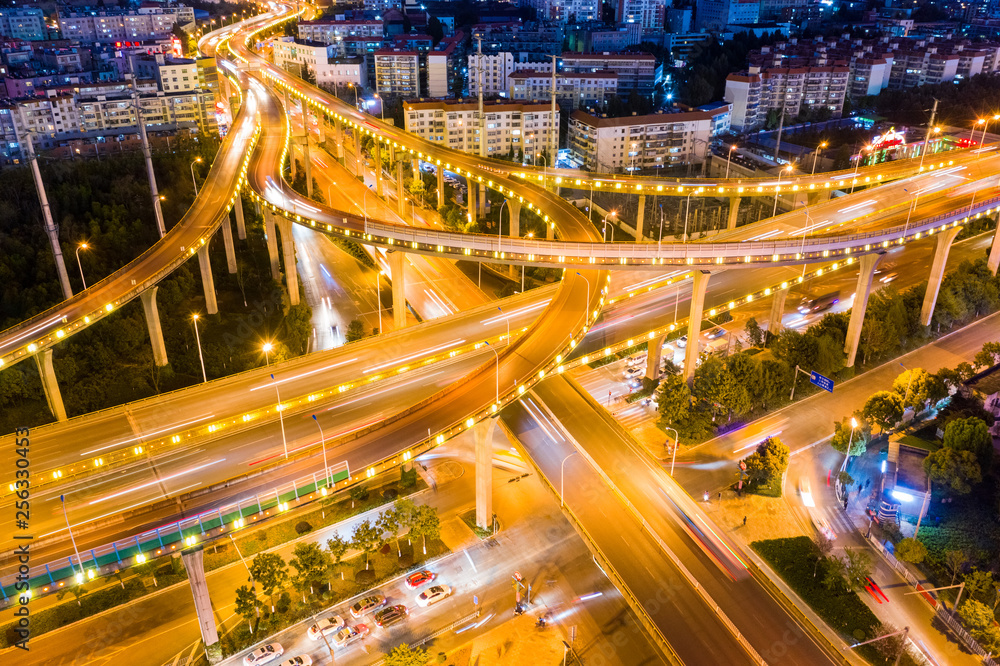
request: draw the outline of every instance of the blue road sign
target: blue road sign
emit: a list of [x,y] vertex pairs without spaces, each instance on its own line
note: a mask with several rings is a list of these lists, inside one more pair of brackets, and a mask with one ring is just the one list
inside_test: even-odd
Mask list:
[[834,381],[814,371],[810,373],[810,383],[817,386],[826,391],[832,393],[834,388]]

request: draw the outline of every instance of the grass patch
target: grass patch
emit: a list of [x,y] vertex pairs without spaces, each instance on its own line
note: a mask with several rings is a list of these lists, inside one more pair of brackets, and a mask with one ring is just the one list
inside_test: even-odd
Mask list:
[[[780,498],[782,495],[782,482],[780,477],[765,484],[761,484],[745,482],[743,485],[743,492],[750,494],[754,494],[767,497]],[[731,488],[736,489],[736,484]]]
[[924,439],[913,434],[903,436],[899,439],[899,443],[910,447],[925,450],[929,452],[937,450],[941,446],[939,442]]
[[[815,565],[820,554],[814,542],[806,536],[758,541],[749,544],[814,611],[822,619],[851,642],[868,640],[875,637],[880,624],[878,619],[854,591],[845,588],[830,590],[822,585],[827,562],[825,558]],[[893,658],[886,658],[873,644],[857,648],[856,652],[874,665],[892,664]],[[915,664],[909,656],[905,654],[901,664]],[[816,576],[812,576],[816,566]]]
[[476,523],[475,509],[461,514],[462,521],[482,540],[492,537],[493,533],[490,529],[479,527]]

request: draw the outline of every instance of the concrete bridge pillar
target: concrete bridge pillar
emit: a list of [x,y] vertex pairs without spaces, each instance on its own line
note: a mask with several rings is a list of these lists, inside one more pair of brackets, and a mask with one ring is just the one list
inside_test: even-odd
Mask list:
[[859,261],[859,272],[854,302],[852,308],[845,345],[845,351],[847,355],[846,367],[853,367],[855,362],[866,309],[873,279],[874,273],[883,255],[879,254],[870,254],[862,257]]
[[648,341],[647,357],[645,377],[654,381],[659,377],[662,352],[662,346],[667,334],[662,334]]
[[355,165],[356,169],[356,175],[362,177],[362,183],[364,174],[362,166],[361,147],[361,132],[359,128],[356,127],[352,130],[354,138]]
[[406,311],[405,284],[405,254],[398,251],[389,251],[387,255],[390,271],[390,277],[392,288],[392,304],[395,330],[405,328],[407,322]]
[[646,195],[643,194],[638,196],[638,208],[636,222],[636,240],[641,241],[644,236],[644,220],[646,199]]
[[52,349],[46,349],[36,354],[35,358],[39,371],[44,392],[49,409],[57,421],[67,421],[67,416],[54,370],[52,359]]
[[742,197],[736,196],[731,196],[729,199],[729,209],[727,225],[727,229],[730,230],[736,229],[738,221],[739,207]]
[[813,191],[808,191],[806,200],[808,205],[811,206],[821,203],[830,199],[832,194],[832,189],[823,189],[825,190]]
[[436,176],[437,180],[436,184],[437,192],[437,207],[439,208],[445,204],[444,175],[444,169],[442,166],[438,165],[436,169]]
[[989,251],[988,263],[988,267],[992,274],[996,276],[1000,262],[1000,223],[999,221],[994,235],[991,247]]
[[297,268],[294,241],[292,233],[292,221],[283,216],[278,218],[278,225],[280,230],[282,250],[285,271],[286,283],[286,287],[288,291],[290,305],[294,306],[299,304],[299,289],[297,275]]
[[234,206],[238,238],[241,240],[246,240],[246,229],[243,205],[242,197],[237,194],[237,200]]
[[467,188],[467,211],[470,221],[474,221],[478,219],[478,206],[477,202],[478,188],[476,183],[471,176],[466,176]]
[[773,295],[770,316],[768,326],[768,332],[774,335],[780,334],[782,327],[782,319],[784,311],[786,299],[788,294],[788,288],[776,290]]
[[223,220],[221,225],[227,261],[228,273],[233,274],[237,272],[237,266],[234,241],[232,231],[230,219],[228,213]]
[[[420,158],[414,158],[411,160],[412,176],[413,179],[417,179],[421,178],[420,167]],[[439,183],[441,178],[441,167],[437,167],[437,174]]]
[[961,227],[954,227],[938,234],[937,244],[932,262],[928,285],[923,302],[920,321],[923,326],[929,326],[935,309],[937,297],[939,292],[952,242],[960,231]]
[[268,208],[264,208],[264,226],[266,238],[266,242],[271,269],[272,278],[276,281],[280,280],[280,268],[277,244],[277,236],[276,227],[274,219],[275,215]]
[[374,163],[374,168],[376,180],[376,194],[379,198],[383,196],[383,183],[381,157],[381,143],[376,136],[374,142],[374,155],[373,159]]
[[522,205],[521,200],[511,198],[507,200],[507,208],[509,212],[509,234],[511,238],[520,238],[519,221],[519,217]]
[[396,183],[395,183],[397,202],[397,212],[400,217],[403,217],[405,210],[405,204],[406,198],[403,180],[403,160],[399,159],[396,163]]
[[325,128],[326,122],[326,116],[322,113],[317,113],[317,120],[318,138],[317,140],[318,144],[324,144],[326,140],[326,132]]
[[491,529],[493,512],[492,483],[492,440],[496,425],[496,418],[487,418],[474,426],[473,430],[475,441],[475,473],[476,495],[476,525],[481,528]]
[[209,314],[217,314],[218,309],[209,252],[209,243],[200,247],[197,252],[200,272],[203,284],[203,288],[206,302],[206,312]]
[[487,190],[485,184],[479,183],[478,200],[479,216],[484,218],[489,208],[489,198],[487,194]]
[[690,385],[692,383],[699,355],[700,330],[704,312],[704,302],[708,284],[711,274],[705,271],[694,271],[693,278],[692,293],[689,317],[687,341],[685,352],[685,361],[683,371],[684,380]]
[[344,135],[342,123],[340,119],[335,119],[334,124],[334,135],[333,156],[343,164],[344,162]]
[[154,286],[140,294],[142,304],[149,334],[155,366],[167,366],[168,362],[156,300],[158,286]]
[[556,235],[555,234],[555,230],[554,223],[549,223],[546,229],[546,240],[555,240]]

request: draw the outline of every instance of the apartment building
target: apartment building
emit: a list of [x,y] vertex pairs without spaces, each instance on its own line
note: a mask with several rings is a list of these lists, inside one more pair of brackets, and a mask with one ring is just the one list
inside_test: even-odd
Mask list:
[[[508,78],[514,71],[514,55],[509,52],[500,52],[495,54],[484,54],[480,56],[476,54],[469,55],[467,59],[467,77],[469,93],[472,96],[478,96],[480,76],[484,95],[507,95],[508,89]],[[482,69],[481,76],[478,70]]]
[[473,26],[472,41],[475,45],[477,39],[481,38],[483,51],[491,53],[498,52],[513,52],[516,58],[521,54],[545,54],[558,53],[561,49],[566,29],[564,25],[557,23],[524,23],[520,21],[510,21],[495,23],[481,23]]
[[297,24],[298,32],[298,39],[303,42],[318,42],[326,44],[332,44],[347,37],[376,37],[381,38],[383,34],[383,21],[357,19],[355,20],[329,20],[301,21]]
[[[556,98],[559,105],[571,110],[577,108],[603,104],[611,94],[615,94],[618,88],[618,76],[613,72],[606,72],[590,73],[559,73],[556,78]],[[542,102],[551,99],[552,78],[551,71],[521,70],[509,75],[513,99]]]
[[892,65],[888,87],[894,89],[908,88],[928,84],[944,83],[954,81],[957,76],[961,57],[957,54],[944,54],[931,52],[926,51],[904,51],[894,52]]
[[175,23],[185,26],[195,21],[193,8],[182,5],[172,6],[158,6],[142,6],[137,10],[106,9],[60,13],[57,18],[60,31],[63,38],[87,42],[110,42],[154,39],[169,36]]
[[43,10],[36,7],[27,7],[15,8],[0,8],[0,36],[10,38],[15,40],[36,41],[48,39],[48,33]]
[[165,92],[194,91],[200,87],[197,62],[193,59],[175,58],[161,54],[134,57],[132,62],[133,72],[140,78],[150,78],[156,80],[161,90]]
[[603,53],[581,53],[563,52],[561,59],[561,73],[572,74],[580,74],[604,72],[614,72],[617,76],[617,93],[626,94],[634,90],[643,93],[651,93],[662,77],[662,70],[657,68],[655,55],[642,53],[625,54]]
[[335,89],[344,86],[356,86],[365,89],[368,85],[368,79],[366,61],[364,56],[354,56],[356,57],[329,58],[324,65],[318,65],[315,72],[317,86]]
[[697,0],[697,13],[696,30],[722,31],[729,25],[749,25],[757,23],[760,17],[760,0]]
[[604,118],[575,110],[570,117],[568,129],[568,146],[589,171],[626,171],[661,168],[703,162],[708,152],[713,129],[720,123],[716,116],[728,113],[728,108],[708,111],[699,110],[683,112],[655,114],[617,118]]
[[600,0],[521,0],[520,5],[532,7],[536,10],[538,20],[544,21],[552,21],[570,24],[585,21],[599,20],[601,16],[601,5]]
[[672,0],[618,0],[616,12],[617,24],[636,24],[645,29],[660,30],[664,29],[667,8],[672,4]]
[[318,64],[325,65],[333,50],[326,42],[297,40],[287,36],[272,40],[272,58],[275,65],[287,71],[303,73],[307,70],[316,73]]
[[794,118],[801,112],[827,108],[833,118],[841,117],[848,87],[850,68],[843,66],[831,67],[776,68],[759,71],[755,68],[745,73],[732,74],[727,77],[724,99],[732,105],[732,126],[735,131],[747,131],[761,126],[771,110],[784,110],[785,118]]
[[374,52],[375,76],[375,86],[379,94],[388,95],[398,95],[405,98],[421,97],[420,80],[420,54],[416,51],[410,51],[390,49],[382,49]]
[[454,35],[441,40],[438,45],[426,54],[426,95],[432,97],[448,97],[453,89],[456,77],[455,66],[455,54],[461,42],[464,38],[464,33],[460,31]]
[[[554,117],[548,104],[501,101],[484,103],[486,142],[486,154],[490,156],[526,155],[543,150],[552,145],[558,133],[560,113],[558,107]],[[478,104],[450,101],[405,102],[404,111],[405,129],[429,141],[457,150],[478,154],[480,130]]]

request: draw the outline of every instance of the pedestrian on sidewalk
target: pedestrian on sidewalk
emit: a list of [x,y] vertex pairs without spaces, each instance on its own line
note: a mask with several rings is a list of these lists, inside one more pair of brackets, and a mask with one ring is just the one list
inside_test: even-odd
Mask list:
[[744,516],[743,521],[743,525],[745,528],[747,521],[747,516]]
[[718,494],[718,500],[721,501],[721,497],[722,493],[720,491]]

